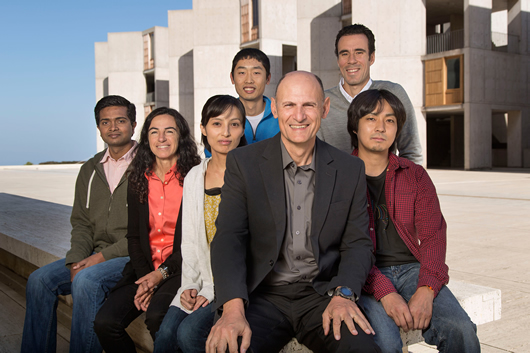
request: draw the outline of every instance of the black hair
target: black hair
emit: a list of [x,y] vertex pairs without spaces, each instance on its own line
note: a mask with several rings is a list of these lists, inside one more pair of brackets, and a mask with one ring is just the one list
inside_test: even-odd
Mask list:
[[109,95],[111,96],[106,96],[99,100],[94,108],[95,118],[97,126],[99,126],[100,118],[100,114],[101,110],[108,107],[119,106],[127,108],[127,116],[130,121],[131,125],[136,122],[136,112],[135,105],[131,103],[123,97],[116,95]]
[[365,26],[361,24],[355,24],[344,27],[338,33],[336,37],[335,44],[335,54],[338,58],[338,43],[341,37],[349,35],[359,34],[363,34],[367,37],[368,41],[368,46],[369,54],[370,58],[372,54],[375,53],[375,39],[374,35],[370,29]]
[[270,62],[268,56],[259,49],[251,48],[244,48],[237,53],[234,58],[232,62],[232,67],[231,72],[233,77],[237,65],[240,60],[249,59],[255,59],[261,63],[265,69],[266,73],[266,77],[268,78],[270,74]]
[[136,155],[131,164],[131,173],[129,177],[129,187],[134,193],[138,195],[140,203],[147,203],[148,195],[148,180],[145,176],[146,173],[150,175],[156,162],[156,158],[150,147],[149,142],[148,132],[153,119],[160,115],[169,115],[173,117],[177,126],[178,134],[178,147],[175,154],[178,156],[177,164],[178,180],[181,187],[185,177],[191,168],[200,163],[200,158],[197,151],[197,147],[196,143],[191,135],[188,124],[182,115],[174,109],[162,107],[154,110],[148,115],[143,125],[138,146]]
[[[209,98],[205,104],[202,111],[201,125],[205,128],[211,118],[219,116],[229,110],[236,108],[240,113],[243,131],[245,130],[246,114],[244,106],[239,99],[229,95],[216,95]],[[206,149],[211,153],[211,147],[207,140],[207,137],[201,134],[201,140]],[[237,147],[246,146],[247,142],[244,133]]]
[[406,120],[406,111],[400,100],[392,93],[383,89],[371,89],[358,94],[351,103],[347,112],[347,128],[351,138],[351,143],[354,148],[358,148],[358,138],[356,133],[358,130],[358,123],[361,118],[373,112],[378,113],[383,109],[383,103],[386,101],[392,109],[396,118],[397,124],[397,131],[395,139],[390,147],[390,152],[395,152],[397,138],[401,131]]

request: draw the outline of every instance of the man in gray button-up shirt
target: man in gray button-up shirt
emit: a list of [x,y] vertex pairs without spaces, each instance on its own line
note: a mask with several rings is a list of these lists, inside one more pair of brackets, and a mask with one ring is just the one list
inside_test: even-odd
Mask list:
[[373,245],[369,237],[364,165],[359,159],[340,151],[316,138],[320,123],[329,111],[329,99],[325,98],[321,82],[315,75],[307,72],[291,72],[280,80],[275,97],[272,101],[272,110],[280,125],[280,133],[274,137],[231,152],[227,155],[227,166],[217,222],[217,232],[211,246],[212,267],[216,296],[213,305],[222,315],[213,328],[207,342],[207,352],[225,352],[227,345],[232,353],[238,349],[238,337],[242,352],[249,348],[254,352],[277,352],[293,337],[315,352],[380,352],[372,337],[373,331],[355,302],[373,264]]

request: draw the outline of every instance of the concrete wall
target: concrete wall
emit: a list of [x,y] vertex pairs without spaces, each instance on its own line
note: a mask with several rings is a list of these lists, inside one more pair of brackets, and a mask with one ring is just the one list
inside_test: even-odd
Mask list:
[[169,58],[169,74],[170,88],[169,103],[170,107],[176,109],[185,117],[192,128],[194,125],[194,89],[193,64],[193,33],[194,29],[193,22],[193,10],[177,10],[173,11],[168,11],[168,36]]
[[374,1],[352,0],[352,24],[361,23],[371,29],[375,36],[376,53],[375,62],[371,68],[371,79],[393,81],[403,86],[412,102],[415,112],[421,142],[423,149],[424,162],[426,166],[426,124],[425,117],[422,111],[423,101],[423,65],[420,57],[426,53],[426,10],[423,0],[382,0]]
[[[100,100],[104,95],[120,95],[126,98],[135,105],[137,114],[137,129],[136,127],[134,138],[139,138],[140,132],[144,119],[144,106],[146,95],[146,83],[143,74],[143,51],[142,32],[123,32],[119,33],[109,33],[107,42],[95,43],[95,65],[96,87],[96,101]],[[97,150],[99,151],[106,147],[98,132],[97,135]]]
[[146,98],[146,84],[143,72],[143,47],[142,32],[123,32],[119,33],[108,33],[108,59],[109,81],[109,95],[120,95],[126,98],[136,106],[137,116],[137,126],[135,132],[134,138],[139,138],[140,132],[144,120],[144,106]]
[[[96,102],[98,101],[108,93],[108,42],[95,42],[95,88]],[[99,134],[99,130],[97,130],[96,138],[97,140],[97,151],[102,151],[105,147],[105,145]]]
[[312,72],[320,77],[326,89],[336,86],[340,79],[340,75],[337,64],[337,59],[334,53],[334,44],[337,33],[342,27],[340,19],[341,15],[341,0],[297,0],[297,51],[298,69]]
[[288,45],[297,46],[297,0],[267,0],[265,1],[259,1],[259,49],[263,51],[268,56],[271,63],[271,80],[265,91],[266,96],[273,96],[278,82],[282,75],[282,68],[283,44]]
[[200,136],[200,115],[203,105],[210,96],[217,94],[229,94],[237,96],[230,79],[231,62],[234,55],[239,51],[240,41],[240,5],[238,1],[230,0],[218,0],[214,2],[203,0],[193,0],[193,36],[194,40],[193,59],[194,101],[194,123],[192,129],[197,140]]
[[169,49],[168,28],[156,26],[154,29],[154,38],[155,44],[154,48],[155,52],[154,62],[155,66],[155,95],[156,107],[168,107],[169,105]]

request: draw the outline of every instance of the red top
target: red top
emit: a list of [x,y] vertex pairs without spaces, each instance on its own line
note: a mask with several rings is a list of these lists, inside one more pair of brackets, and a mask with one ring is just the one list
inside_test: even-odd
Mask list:
[[[435,187],[424,168],[408,160],[389,152],[389,162],[385,182],[385,194],[389,215],[400,237],[420,264],[419,278],[417,288],[424,286],[430,286],[434,291],[435,298],[442,286],[449,282],[448,267],[445,263],[446,247],[446,234],[447,226],[441,211]],[[379,300],[386,295],[397,291],[387,277],[374,265],[363,289]],[[370,235],[376,250],[376,237],[374,217],[368,201],[368,211],[370,219]],[[358,150],[354,149],[352,155],[358,156]]]
[[177,169],[176,164],[165,174],[163,183],[154,172],[145,176],[148,180],[149,186],[148,202],[149,206],[149,227],[150,225],[149,237],[152,259],[155,270],[172,254],[175,229],[180,207],[182,201],[183,189],[179,182],[175,173]]

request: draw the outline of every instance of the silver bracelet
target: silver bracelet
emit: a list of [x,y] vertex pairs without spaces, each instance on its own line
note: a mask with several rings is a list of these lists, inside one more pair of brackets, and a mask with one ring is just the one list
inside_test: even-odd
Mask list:
[[167,279],[169,276],[169,274],[167,270],[167,267],[159,267],[157,270],[162,274],[163,278],[163,280]]

